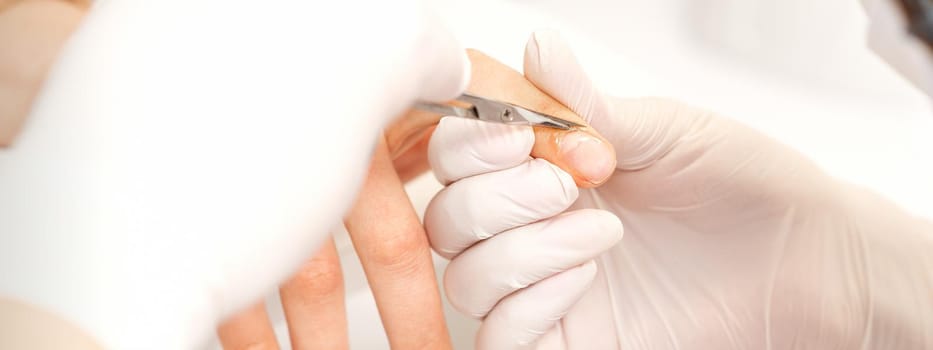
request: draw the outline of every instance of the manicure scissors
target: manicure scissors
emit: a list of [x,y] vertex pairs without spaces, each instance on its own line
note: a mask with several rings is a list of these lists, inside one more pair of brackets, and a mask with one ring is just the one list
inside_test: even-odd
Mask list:
[[441,114],[445,116],[454,116],[506,124],[538,126],[567,130],[576,127],[582,127],[583,125],[548,115],[529,110],[515,105],[470,94],[464,93],[455,100],[471,105],[471,107],[462,107],[422,101],[416,102],[414,108],[423,111]]

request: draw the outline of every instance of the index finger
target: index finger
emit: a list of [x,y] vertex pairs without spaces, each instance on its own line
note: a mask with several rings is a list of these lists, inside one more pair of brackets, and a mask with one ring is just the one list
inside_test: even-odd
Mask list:
[[450,349],[451,344],[442,310],[440,296],[426,234],[396,172],[384,138],[378,145],[366,180],[355,204],[345,219],[345,224],[358,255],[374,295],[379,313],[392,349]]

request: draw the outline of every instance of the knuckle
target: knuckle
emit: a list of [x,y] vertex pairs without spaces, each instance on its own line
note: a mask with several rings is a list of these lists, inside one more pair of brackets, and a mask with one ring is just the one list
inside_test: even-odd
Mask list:
[[385,237],[367,253],[368,258],[381,269],[385,270],[389,273],[403,275],[409,275],[416,274],[424,270],[431,262],[425,235],[410,231],[404,231]]
[[292,279],[288,284],[291,286],[301,290],[303,294],[311,296],[324,296],[342,293],[343,289],[343,277],[339,259],[335,257],[325,259],[315,258],[306,263]]

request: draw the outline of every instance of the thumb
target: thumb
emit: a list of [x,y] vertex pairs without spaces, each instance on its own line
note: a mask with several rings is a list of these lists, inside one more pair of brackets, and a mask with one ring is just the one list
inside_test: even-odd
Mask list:
[[709,115],[675,101],[657,98],[624,99],[612,100],[602,95],[575,58],[568,44],[555,31],[538,31],[533,34],[526,45],[524,60],[524,76],[537,87],[579,115],[614,146],[617,158],[617,170],[636,170],[649,166],[669,151],[692,130],[708,119]]
[[598,129],[603,129],[606,125],[593,124],[594,121],[605,124],[609,110],[609,106],[606,99],[601,95],[577,61],[570,48],[559,35],[556,31],[545,30],[534,32],[526,45],[524,60],[524,73],[527,79],[540,89],[563,104],[582,117],[591,126]]

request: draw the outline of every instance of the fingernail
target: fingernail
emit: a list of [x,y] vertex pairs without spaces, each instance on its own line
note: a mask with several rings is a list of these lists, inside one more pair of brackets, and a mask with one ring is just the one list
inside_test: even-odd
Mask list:
[[563,136],[560,143],[560,154],[565,162],[576,171],[576,174],[592,184],[601,184],[613,173],[615,166],[614,156],[608,145],[600,139],[582,131],[574,131]]

